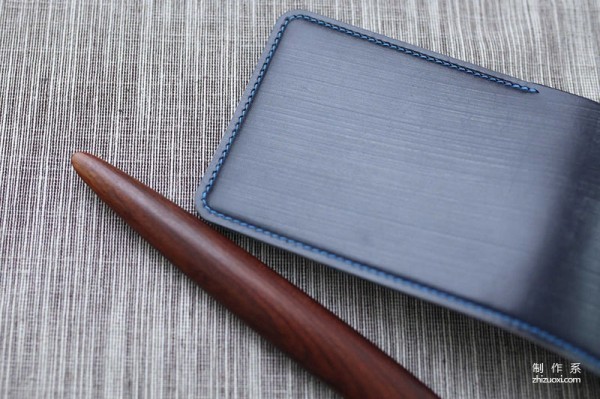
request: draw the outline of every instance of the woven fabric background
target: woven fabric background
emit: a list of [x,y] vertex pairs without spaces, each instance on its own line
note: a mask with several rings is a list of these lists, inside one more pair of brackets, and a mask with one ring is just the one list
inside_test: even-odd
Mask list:
[[[130,173],[193,213],[193,193],[220,139],[277,17],[286,10],[303,8],[492,69],[600,101],[600,2],[594,0],[424,1],[408,0],[235,2],[211,1],[20,1],[0,0],[0,397],[253,397],[335,397],[331,390],[256,335],[193,284],[114,216],[76,176],[68,161],[75,150],[91,151]],[[600,397],[600,379],[584,371],[581,384],[532,384],[532,363],[569,362],[529,342],[478,321],[333,270],[238,235],[227,234],[364,334],[445,398],[519,398]]]

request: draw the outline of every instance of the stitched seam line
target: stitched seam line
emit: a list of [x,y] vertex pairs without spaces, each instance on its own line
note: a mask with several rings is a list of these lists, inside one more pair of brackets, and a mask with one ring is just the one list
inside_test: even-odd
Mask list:
[[[346,264],[354,268],[449,301],[502,321],[513,328],[527,332],[543,341],[577,355],[584,359],[596,368],[600,368],[600,359],[594,355],[540,328],[509,315],[469,300],[417,282],[401,277],[352,260],[336,254],[281,235],[224,214],[213,209],[208,205],[207,197],[238,133],[240,128],[278,46],[285,30],[290,22],[297,19],[302,19],[365,40],[431,61],[449,67],[458,66],[384,41],[305,15],[291,15],[284,20],[276,36],[269,52],[261,68],[240,115],[225,146],[206,186],[201,195],[201,201],[204,208],[210,213],[225,220],[289,244]],[[495,82],[531,93],[537,93],[537,90],[495,78]],[[466,70],[475,71],[467,68],[461,67],[473,75],[484,79],[491,80],[492,76],[484,74],[476,75]]]
[[414,56],[428,62],[432,62],[442,66],[457,70],[479,78],[528,93],[540,93],[537,89],[494,76],[486,73],[438,58],[385,41],[324,21],[305,15],[294,15],[287,18],[280,29],[281,34],[286,29],[289,22],[296,19],[302,19],[315,24],[320,25],[356,38],[370,42],[380,46],[392,49],[405,54]]

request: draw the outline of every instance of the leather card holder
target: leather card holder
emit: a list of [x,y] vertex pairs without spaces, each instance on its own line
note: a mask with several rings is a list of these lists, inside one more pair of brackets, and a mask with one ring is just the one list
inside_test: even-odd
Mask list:
[[197,192],[197,208],[202,218],[330,266],[490,322],[535,341],[596,371],[600,370],[600,142],[600,104],[558,90],[520,80],[305,11],[285,13],[276,24],[257,67]]

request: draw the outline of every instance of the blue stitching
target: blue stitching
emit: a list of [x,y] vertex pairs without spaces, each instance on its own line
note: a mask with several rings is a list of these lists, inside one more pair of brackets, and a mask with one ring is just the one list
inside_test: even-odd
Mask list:
[[[537,89],[523,85],[469,68],[435,57],[388,42],[324,21],[305,15],[293,15],[285,19],[276,37],[280,39],[289,22],[298,19],[302,19],[360,39],[368,41],[377,45],[389,48],[405,54],[415,56],[415,57],[466,73],[472,76],[480,78],[502,85],[528,93],[540,93]],[[274,46],[277,47],[278,40]]]
[[306,15],[294,15],[285,19],[260,70],[246,102],[221,155],[201,196],[201,202],[206,210],[217,217],[292,245],[335,260],[346,264],[352,267],[447,300],[481,313],[487,314],[504,322],[513,327],[527,332],[547,342],[565,350],[578,355],[600,369],[600,359],[578,347],[540,328],[498,311],[457,296],[420,283],[415,282],[349,259],[333,253],[278,234],[224,214],[213,209],[207,204],[207,197],[238,133],[240,128],[277,48],[284,32],[290,22],[297,19],[303,19],[361,39],[369,41],[408,54],[414,55],[423,59],[461,70],[479,77],[532,93],[537,93],[537,90],[492,77],[467,68],[463,67],[401,47],[368,36]]

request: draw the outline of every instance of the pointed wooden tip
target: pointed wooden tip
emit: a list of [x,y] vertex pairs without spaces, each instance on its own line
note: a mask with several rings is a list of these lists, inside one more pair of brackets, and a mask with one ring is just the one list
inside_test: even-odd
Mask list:
[[[99,190],[104,192],[108,190],[114,191],[116,182],[126,180],[131,184],[138,181],[126,175],[121,171],[100,158],[87,152],[75,152],[71,157],[71,164],[77,173],[87,185],[91,187],[96,193],[100,195]],[[101,195],[101,198],[112,207],[112,203],[107,202],[108,198]]]
[[75,152],[71,157],[71,163],[74,168],[80,176],[85,171],[89,165],[89,161],[99,160],[100,159],[88,153],[84,152]]
[[[71,163],[74,169],[81,179],[105,202],[112,208],[115,209],[115,198],[141,185],[137,180],[126,174],[95,155],[85,152],[75,152],[71,157]],[[154,192],[147,187],[144,186],[147,192]]]

